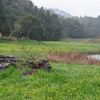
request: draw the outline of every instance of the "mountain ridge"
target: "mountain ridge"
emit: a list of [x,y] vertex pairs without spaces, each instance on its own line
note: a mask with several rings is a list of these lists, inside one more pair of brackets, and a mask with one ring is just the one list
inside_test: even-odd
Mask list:
[[55,8],[57,9],[49,8],[45,8],[45,9],[50,11],[52,14],[56,14],[63,17],[70,17],[68,18],[72,17],[72,15],[60,9]]

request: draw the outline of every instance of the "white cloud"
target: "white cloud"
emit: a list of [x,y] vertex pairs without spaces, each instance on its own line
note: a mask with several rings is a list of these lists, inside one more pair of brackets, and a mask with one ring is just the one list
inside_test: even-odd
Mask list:
[[38,5],[39,7],[44,6],[42,7],[52,8],[56,8],[61,9],[75,16],[82,16],[86,15],[91,16],[96,16],[100,15],[100,0],[32,0],[34,4]]

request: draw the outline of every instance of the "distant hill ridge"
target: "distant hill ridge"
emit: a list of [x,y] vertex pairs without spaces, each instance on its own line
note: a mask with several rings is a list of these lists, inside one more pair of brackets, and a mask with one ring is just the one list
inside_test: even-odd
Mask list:
[[71,17],[73,16],[68,13],[62,10],[58,9],[47,9],[52,13],[54,13],[60,16],[65,17]]

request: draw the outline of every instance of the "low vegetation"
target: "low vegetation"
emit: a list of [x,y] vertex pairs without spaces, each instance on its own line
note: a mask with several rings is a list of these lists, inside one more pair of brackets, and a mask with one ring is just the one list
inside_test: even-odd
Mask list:
[[34,100],[32,99],[39,100],[66,100],[64,99],[73,100],[99,100],[100,98],[100,73],[99,69],[100,70],[99,66],[87,65],[75,65],[65,64],[57,63],[59,64],[52,63],[51,64],[53,67],[52,71],[48,73],[41,70],[37,72],[30,76],[24,77],[21,76],[22,71],[26,70],[25,69],[17,70],[12,67],[6,70],[1,71],[0,74],[0,99],[3,100],[13,99],[16,100]]
[[52,54],[48,55],[48,59],[53,62],[60,62],[70,64],[83,64],[96,65],[100,65],[100,60],[93,59],[89,57],[89,54],[81,53],[54,53],[56,54]]
[[[100,71],[100,67],[96,65],[90,65],[86,63],[83,64],[85,65],[77,64],[71,64],[73,63],[67,64],[69,63],[64,64],[65,62],[60,64],[58,60],[58,63],[52,62],[50,63],[52,67],[52,69],[50,72],[46,72],[41,69],[36,71],[31,75],[25,76],[22,75],[22,73],[27,71],[30,68],[21,65],[20,63],[17,64],[18,68],[17,70],[12,66],[4,70],[0,70],[0,99],[3,100],[13,99],[16,100],[34,100],[32,99],[39,100],[67,100],[65,99],[72,100],[99,100],[100,98]],[[40,41],[42,42],[33,41],[27,40],[29,41],[16,41],[16,42],[1,40],[0,43],[0,54],[11,55],[21,58],[25,59],[31,55],[32,56],[37,58],[41,57],[45,57],[49,54],[65,54],[60,56],[68,56],[67,54],[87,53],[88,52],[92,53],[95,52],[99,52],[100,48],[99,43],[90,43],[80,42],[82,43],[74,42],[50,42]],[[73,59],[78,59],[75,55],[76,58]],[[75,63],[74,61],[71,62]]]
[[51,41],[45,42],[47,41],[33,41],[29,40],[19,41],[14,41],[16,42],[12,41],[0,40],[0,54],[6,54],[20,56],[27,56],[31,54],[31,55],[36,56],[38,54],[40,56],[44,55],[44,56],[49,54],[58,53],[70,53],[68,52],[72,53],[71,52],[77,53],[75,52],[80,53],[80,52],[83,53],[99,53],[100,51],[100,47],[99,42],[95,43],[91,41],[89,42],[81,42],[79,43],[78,41],[74,40],[68,42],[64,42],[56,41],[55,42]]

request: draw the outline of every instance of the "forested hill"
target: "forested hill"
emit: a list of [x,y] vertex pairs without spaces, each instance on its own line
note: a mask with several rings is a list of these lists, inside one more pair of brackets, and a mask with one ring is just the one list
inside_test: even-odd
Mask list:
[[11,25],[11,29],[17,19],[21,17],[22,16],[29,14],[32,14],[34,7],[34,6],[30,0],[1,0],[2,2],[3,7],[5,11],[5,15],[7,19],[9,25]]
[[[21,38],[21,37],[33,39],[38,40],[59,40],[63,38],[86,38],[95,36],[100,36],[99,29],[100,29],[98,26],[100,25],[99,20],[99,18],[95,18],[96,21],[92,21],[95,19],[88,18],[88,19],[84,17],[83,18],[79,18],[71,17],[72,18],[66,17],[60,17],[54,13],[52,13],[48,10],[46,10],[43,8],[39,8],[30,1],[32,0],[0,0],[0,33],[2,33],[5,37],[5,35],[8,36],[8,35],[18,37],[16,38]],[[96,25],[95,22],[98,22]],[[93,22],[92,24],[90,23]],[[92,33],[91,31],[92,29]]]
[[[58,15],[50,13],[50,11],[46,10],[42,9],[44,8],[39,8],[35,5],[29,0],[2,0],[1,6],[2,5],[3,5],[4,13],[5,16],[10,30],[10,34],[8,31],[8,35],[12,35],[18,37],[25,37],[37,40],[58,40],[62,38],[71,37],[80,38],[85,36],[84,33],[83,27],[77,20],[71,19],[71,20],[61,17],[59,19]],[[2,31],[3,35],[7,35],[3,32]],[[82,36],[79,34],[81,31],[82,35]],[[73,35],[74,33],[74,37]]]
[[100,38],[100,16],[99,16],[95,18],[86,16],[84,17],[80,17],[79,20],[84,26],[86,31],[87,31],[87,36],[90,37],[96,37]]
[[[24,37],[28,36],[27,34],[28,34],[29,33],[29,38],[31,37],[33,39],[43,39],[48,40],[53,39],[53,36],[55,39],[56,32],[55,32],[56,30],[58,35],[60,32],[58,17],[54,14],[51,15],[49,12],[50,11],[46,11],[42,8],[40,8],[40,9],[36,6],[29,0],[1,0],[0,6],[1,4],[3,8],[2,8],[4,11],[4,15],[2,16],[6,17],[7,21],[7,23],[10,29],[10,33],[7,34],[12,34],[13,32],[13,34],[18,36],[19,37],[23,36]],[[28,21],[24,23],[28,24],[30,23],[26,23],[32,20],[36,22],[34,23],[33,21],[33,25],[31,29],[28,29],[28,26],[27,29],[29,30],[28,33],[27,32],[27,30],[23,29],[20,29],[24,31],[17,30],[19,29],[14,27],[18,26],[19,22],[17,21],[21,21],[20,20],[26,21],[24,20]],[[57,34],[56,39],[58,39],[59,34],[58,36]],[[4,31],[3,33],[2,31],[3,35],[5,35]],[[3,25],[2,23],[1,27]],[[36,25],[37,24],[39,25]]]

